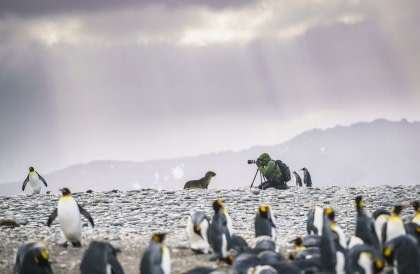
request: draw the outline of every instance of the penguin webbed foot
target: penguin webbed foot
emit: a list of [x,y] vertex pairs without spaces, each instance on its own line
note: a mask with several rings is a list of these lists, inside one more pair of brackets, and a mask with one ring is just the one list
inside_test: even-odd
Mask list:
[[78,241],[74,242],[72,242],[73,247],[81,248],[79,247],[81,247],[81,243]]
[[66,242],[61,243],[61,246],[65,248],[69,247],[68,246],[67,240]]

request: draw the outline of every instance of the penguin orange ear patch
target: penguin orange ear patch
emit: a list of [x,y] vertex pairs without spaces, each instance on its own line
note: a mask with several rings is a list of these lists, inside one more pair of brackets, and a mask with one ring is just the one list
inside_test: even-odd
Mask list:
[[392,253],[392,249],[388,247],[388,249],[387,247],[384,251],[384,255],[385,257],[389,257]]

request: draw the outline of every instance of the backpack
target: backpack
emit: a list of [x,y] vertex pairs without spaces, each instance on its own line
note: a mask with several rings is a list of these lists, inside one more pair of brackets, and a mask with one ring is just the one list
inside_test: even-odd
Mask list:
[[283,162],[280,160],[276,160],[276,162],[279,166],[282,173],[282,177],[285,183],[291,180],[291,175],[289,167]]

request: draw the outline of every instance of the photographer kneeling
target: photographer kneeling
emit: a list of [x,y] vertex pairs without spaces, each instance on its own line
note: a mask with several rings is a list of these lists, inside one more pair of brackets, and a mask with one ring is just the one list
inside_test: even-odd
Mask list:
[[260,172],[266,180],[266,181],[262,183],[257,187],[260,189],[274,188],[279,189],[287,189],[288,187],[283,177],[282,171],[276,161],[271,159],[268,153],[264,153],[259,156],[256,162],[256,164]]

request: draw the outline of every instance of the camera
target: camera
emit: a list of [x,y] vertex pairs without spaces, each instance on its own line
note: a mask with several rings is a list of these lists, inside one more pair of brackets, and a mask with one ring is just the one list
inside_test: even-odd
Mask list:
[[252,164],[256,163],[256,160],[248,160],[248,164]]

